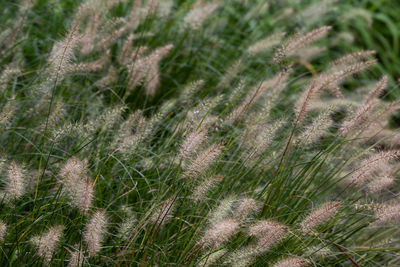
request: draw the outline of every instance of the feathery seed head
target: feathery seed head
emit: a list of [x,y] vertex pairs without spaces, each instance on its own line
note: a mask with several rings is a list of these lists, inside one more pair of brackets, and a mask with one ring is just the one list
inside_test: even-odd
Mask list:
[[391,203],[378,204],[375,209],[375,214],[376,220],[373,225],[381,225],[386,224],[391,222],[395,223],[399,223],[400,221],[400,203],[399,199],[397,199]]
[[191,198],[196,201],[204,201],[208,192],[221,181],[221,179],[214,177],[209,177],[211,178],[207,178],[196,186],[193,191]]
[[6,200],[9,201],[22,197],[25,192],[26,186],[25,176],[23,170],[16,162],[12,161],[8,168],[6,176],[5,185],[4,189],[5,191]]
[[0,94],[3,94],[7,88],[7,86],[12,77],[21,73],[21,71],[19,68],[9,65],[1,72],[0,79]]
[[209,228],[205,231],[204,235],[200,242],[206,247],[211,247],[213,246],[217,248],[221,246],[224,243],[229,240],[230,237],[235,233],[239,226],[239,224],[236,220],[232,219],[224,219],[212,224],[211,224]]
[[6,235],[7,231],[7,226],[1,219],[0,221],[0,241],[1,243],[4,239]]
[[378,97],[383,91],[386,88],[388,76],[384,76],[376,85],[374,89],[369,93],[360,106],[356,111],[353,116],[344,122],[339,130],[342,135],[345,135],[351,131],[356,129],[362,124],[366,121],[376,105],[379,101]]
[[206,141],[207,137],[207,129],[203,127],[201,129],[195,130],[186,137],[182,144],[179,153],[181,159],[188,160],[190,157],[190,155],[194,154],[198,148],[202,143]]
[[311,232],[314,228],[324,223],[334,216],[338,210],[341,205],[341,202],[335,201],[331,202],[327,202],[317,209],[313,211],[301,222],[300,226],[303,233],[307,233]]
[[215,2],[211,2],[207,3],[204,1],[198,1],[191,9],[186,15],[183,22],[185,26],[193,30],[195,30],[201,27],[203,23],[219,6],[219,4]]
[[215,144],[211,146],[203,151],[193,160],[189,163],[184,174],[185,177],[190,177],[191,179],[195,179],[199,177],[206,172],[218,157],[221,153],[224,147],[225,146],[221,143],[217,144]]
[[272,266],[274,267],[301,267],[309,265],[309,261],[303,258],[297,257],[291,257],[280,260]]
[[264,251],[268,250],[282,240],[285,236],[289,229],[288,227],[279,223],[272,221],[266,220],[264,221],[260,221],[253,225],[248,228],[248,234],[257,238],[257,246]]
[[[376,60],[370,60],[365,62],[357,63],[344,67],[339,70],[333,72],[323,73],[313,79],[307,88],[299,99],[295,105],[296,109],[295,110],[298,123],[301,123],[309,110],[311,103],[321,95],[323,89],[330,89],[334,88],[337,92],[338,85],[347,77],[363,70],[371,66],[376,63]],[[340,92],[338,94],[342,95]]]
[[51,262],[52,257],[58,243],[62,235],[63,229],[64,231],[64,226],[56,226],[52,227],[46,232],[41,235],[36,236],[31,239],[32,244],[34,245],[37,250],[36,252],[39,257],[42,257],[47,264]]
[[174,46],[170,44],[163,47],[157,49],[147,56],[141,56],[136,59],[133,63],[128,66],[128,70],[129,82],[128,80],[129,87],[133,88],[141,82],[143,81],[146,88],[146,94],[151,95],[155,95],[155,90],[158,85],[159,81],[159,64],[162,59]]
[[228,196],[220,202],[218,206],[213,210],[210,216],[209,221],[212,224],[214,224],[224,219],[226,219],[231,216],[230,215],[232,210],[232,208],[236,200],[235,196]]
[[372,50],[367,50],[365,51],[361,51],[349,54],[342,57],[338,59],[333,61],[330,65],[332,66],[330,67],[336,67],[336,69],[339,69],[341,67],[350,65],[356,63],[364,61],[370,58],[371,56],[376,54],[376,51]]
[[6,104],[4,106],[0,113],[0,127],[7,126],[9,126],[11,123],[15,113],[17,106],[18,103],[15,98],[15,95],[14,95],[9,99],[8,99]]
[[382,191],[387,188],[391,186],[395,183],[395,180],[393,176],[388,174],[389,175],[385,175],[379,178],[374,179],[371,183],[368,184],[368,191],[371,193],[377,193]]
[[367,181],[371,179],[373,173],[379,170],[382,165],[387,165],[390,160],[400,157],[400,150],[392,150],[390,151],[384,151],[373,155],[361,161],[358,165],[359,166],[345,182],[347,184],[355,186],[361,186]]
[[87,246],[88,251],[90,256],[95,256],[100,252],[102,243],[105,238],[105,236],[107,225],[107,219],[105,211],[96,211],[92,216],[88,222],[85,228],[83,235],[83,239]]
[[264,52],[275,46],[279,44],[286,33],[284,32],[278,32],[258,41],[250,46],[247,50],[247,52],[251,55],[255,55],[259,53]]
[[274,62],[281,62],[285,57],[290,56],[296,53],[299,49],[303,48],[308,45],[325,36],[332,27],[330,26],[324,26],[314,30],[308,33],[304,34],[299,33],[293,36],[286,41],[284,43],[281,48],[277,49],[274,55]]
[[243,220],[247,218],[250,214],[255,213],[259,210],[260,206],[258,202],[255,200],[251,198],[242,198],[244,199],[239,199],[240,203],[237,208],[235,213],[237,218],[240,220]]
[[72,205],[77,207],[83,214],[87,213],[90,207],[94,192],[92,183],[87,173],[87,159],[82,161],[75,157],[71,157],[60,170],[58,177],[59,183],[63,186],[62,191],[66,196],[70,198]]
[[308,145],[315,143],[326,131],[332,124],[333,122],[331,118],[330,117],[332,113],[334,107],[330,107],[324,111],[319,114],[317,118],[314,119],[312,123],[305,128],[301,134],[297,137],[296,144],[301,146]]

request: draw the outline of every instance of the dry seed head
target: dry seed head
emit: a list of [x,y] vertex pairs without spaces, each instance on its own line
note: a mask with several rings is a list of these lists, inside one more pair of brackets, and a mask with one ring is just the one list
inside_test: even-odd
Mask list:
[[340,83],[344,82],[344,79],[352,75],[362,71],[368,68],[373,65],[378,61],[374,60],[367,60],[369,61],[356,62],[352,64],[340,66],[338,69],[333,68],[321,74],[317,77],[315,79],[318,83],[322,89],[332,90],[332,88],[338,87]]
[[192,194],[191,198],[196,201],[203,201],[206,199],[207,193],[221,181],[221,179],[214,177],[210,177],[212,178],[207,178],[195,187]]
[[184,160],[185,160],[189,159],[191,155],[195,153],[198,150],[199,146],[207,140],[207,129],[205,128],[201,128],[197,130],[195,130],[188,135],[184,140],[181,145],[179,152],[179,156]]
[[[289,67],[280,72],[270,79],[266,80],[259,84],[253,87],[247,95],[246,98],[239,107],[232,111],[229,117],[228,123],[233,124],[244,116],[245,112],[249,109],[264,95],[269,91],[271,92],[265,98],[272,98],[271,102],[278,97],[280,92],[285,88],[287,80],[290,74],[291,68],[289,65]],[[268,111],[269,111],[269,107],[266,107]]]
[[376,206],[375,210],[375,214],[376,220],[374,224],[375,225],[379,225],[386,224],[391,222],[396,224],[400,222],[400,203],[398,199],[392,203],[384,204],[380,204]]
[[369,93],[355,113],[350,119],[344,121],[340,129],[340,134],[344,135],[348,133],[352,130],[354,130],[361,124],[367,120],[370,114],[373,110],[376,105],[379,101],[378,97],[383,91],[386,88],[388,76],[384,76],[376,85],[374,89]]
[[234,196],[229,196],[221,201],[219,205],[214,209],[210,215],[210,216],[209,220],[210,224],[215,224],[220,221],[229,217],[232,210],[233,205],[236,200]]
[[193,30],[200,28],[205,20],[218,8],[219,4],[215,2],[206,3],[205,1],[199,1],[191,8],[185,17],[183,22],[185,26]]
[[102,70],[109,60],[110,51],[108,49],[99,59],[89,62],[85,62],[74,64],[71,65],[71,71],[76,72],[96,72]]
[[278,32],[258,41],[250,46],[247,50],[248,54],[255,55],[259,53],[264,52],[275,46],[279,44],[286,33],[284,32]]
[[144,137],[142,133],[146,130],[147,122],[143,115],[141,110],[138,110],[133,113],[131,113],[127,119],[122,123],[116,135],[112,145],[116,150],[122,153],[126,153],[134,149],[139,142]]
[[11,121],[14,116],[15,112],[17,108],[17,102],[14,95],[7,101],[7,102],[1,111],[0,116],[0,127],[3,126],[7,126],[12,123],[11,122]]
[[321,93],[321,85],[319,85],[315,80],[310,83],[310,84],[302,95],[296,103],[295,106],[296,119],[297,123],[301,123],[304,119],[306,115],[309,110],[310,105],[313,101],[315,99],[319,97]]
[[253,159],[257,160],[260,155],[266,150],[267,150],[270,145],[274,139],[278,130],[283,126],[286,121],[284,120],[279,120],[270,125],[265,124],[261,125],[257,125],[256,127],[250,128],[248,129],[243,141],[248,145],[251,150],[249,155],[250,159],[249,160]]
[[371,56],[376,54],[376,51],[371,50],[367,50],[365,51],[361,51],[349,54],[338,59],[334,61],[330,64],[331,68],[334,68],[339,69],[341,67],[346,66],[360,62],[364,61],[370,58]]
[[347,77],[363,70],[367,68],[376,63],[376,60],[371,60],[366,62],[351,64],[353,65],[346,66],[339,70],[331,73],[324,73],[313,79],[310,84],[295,105],[296,109],[295,110],[298,123],[301,123],[309,110],[311,103],[321,95],[322,89],[327,88],[337,88],[340,83]]
[[203,238],[199,241],[206,247],[213,247],[217,248],[219,247],[224,243],[229,240],[229,239],[236,231],[239,227],[239,223],[236,220],[232,219],[224,219],[210,225],[208,229],[205,232]]
[[357,170],[353,172],[351,176],[345,181],[348,184],[358,186],[362,186],[367,180],[371,179],[374,172],[378,171],[380,167],[384,164],[388,164],[390,160],[400,157],[400,151],[396,150],[391,151],[384,151],[373,155],[361,161]]
[[63,186],[62,191],[71,201],[71,204],[79,209],[81,213],[86,214],[91,206],[91,202],[93,197],[93,184],[91,180],[87,174],[87,160],[82,161],[75,157],[71,157],[60,170],[58,177],[58,182]]
[[327,129],[331,126],[333,122],[331,118],[330,117],[334,107],[330,107],[318,115],[318,117],[314,119],[312,123],[305,128],[301,134],[297,137],[296,144],[300,146],[309,145],[315,143],[320,137],[324,135]]
[[193,160],[190,163],[187,167],[184,176],[192,179],[196,179],[197,178],[206,172],[218,157],[221,153],[224,147],[225,146],[221,143],[217,144],[215,144],[206,149],[202,152]]
[[149,60],[150,67],[148,71],[148,73],[145,80],[146,90],[146,94],[149,95],[154,95],[157,87],[159,83],[160,77],[159,63],[162,59],[173,47],[173,45],[167,45],[163,47],[159,49],[158,49],[150,55]]
[[393,176],[391,175],[385,175],[383,176],[375,179],[370,183],[368,185],[368,191],[371,193],[377,193],[382,191],[387,188],[391,186],[395,183],[395,180]]
[[17,199],[23,196],[24,192],[25,194],[26,184],[25,177],[23,169],[13,161],[12,161],[8,168],[5,181],[5,186],[4,188],[6,200],[9,201]]
[[0,81],[0,94],[3,94],[7,88],[7,86],[13,76],[17,75],[21,73],[20,69],[15,67],[9,66],[8,66],[1,72]]
[[248,21],[252,19],[257,16],[262,15],[260,14],[265,14],[269,11],[268,10],[270,3],[269,1],[262,1],[264,2],[259,2],[259,4],[254,5],[244,16],[243,21]]
[[71,157],[60,170],[59,175],[60,180],[67,185],[73,186],[75,184],[80,180],[82,176],[86,176],[87,170],[87,163],[88,163],[86,159],[82,161],[75,157]]
[[108,48],[120,37],[126,32],[126,22],[124,18],[118,17],[116,18],[109,19],[108,18],[107,23],[103,24],[103,26],[98,34],[98,37],[94,44],[95,45],[93,49],[95,51],[99,51],[104,50]]
[[327,202],[317,209],[313,211],[301,222],[300,226],[301,230],[303,233],[307,233],[311,232],[314,228],[324,223],[334,216],[341,205],[341,202],[335,201],[331,202]]
[[381,108],[374,114],[370,117],[372,117],[366,124],[365,128],[368,128],[372,124],[378,122],[387,121],[392,113],[400,109],[400,101],[395,101],[385,105]]
[[74,23],[72,24],[82,25],[86,24],[83,35],[82,39],[80,41],[81,46],[80,53],[84,55],[88,54],[94,50],[98,49],[99,41],[100,38],[108,38],[110,33],[104,30],[104,28],[108,28],[110,20],[105,17],[110,8],[116,4],[123,1],[114,0],[104,1],[91,0],[93,1],[87,1],[83,3],[79,6],[75,16],[74,17]]
[[164,0],[160,2],[157,9],[157,17],[162,18],[160,19],[167,18],[169,14],[170,14],[172,9],[174,5],[174,1],[172,0]]
[[251,198],[242,198],[244,199],[239,199],[240,203],[235,212],[236,217],[240,220],[244,220],[245,219],[251,214],[258,212],[258,211],[260,207],[259,203],[255,200]]
[[182,126],[185,130],[190,129],[194,130],[200,126],[206,128],[207,128],[217,120],[215,116],[209,114],[213,107],[218,104],[222,97],[222,94],[212,98],[207,98],[196,105],[187,112],[186,121],[182,122]]
[[260,221],[253,225],[248,228],[248,234],[257,238],[258,239],[257,244],[260,250],[266,251],[279,242],[284,238],[289,229],[288,227],[279,223],[272,221],[267,220],[263,221]]
[[360,7],[360,8],[355,7],[347,9],[347,12],[343,13],[340,18],[343,22],[344,23],[351,23],[350,21],[356,18],[357,19],[361,19],[365,22],[368,29],[371,29],[374,19],[374,14],[371,10]]
[[159,48],[153,51],[150,55],[146,56],[142,56],[136,59],[132,64],[128,66],[128,80],[129,87],[133,88],[141,82],[144,82],[146,89],[146,94],[151,95],[155,95],[155,90],[158,85],[159,81],[159,64],[163,57],[174,47],[170,44]]
[[327,33],[331,28],[331,26],[324,26],[322,27],[314,30],[310,32],[305,34],[301,34],[299,33],[290,38],[286,41],[284,43],[282,47],[276,50],[275,54],[274,55],[274,62],[281,62],[285,57],[290,56],[296,53],[299,49],[303,48],[308,45],[325,36]]
[[43,122],[41,126],[41,127],[43,131],[46,127],[47,124],[47,129],[54,129],[56,126],[58,122],[62,121],[66,114],[65,107],[64,109],[65,104],[61,101],[60,101],[56,103],[54,108],[49,115],[49,117]]
[[274,105],[276,105],[282,92],[286,87],[288,79],[290,75],[292,68],[291,64],[276,75],[270,79],[266,80],[262,83],[262,87],[268,88],[263,95],[262,108],[260,112],[261,121],[265,121],[265,117],[266,118],[270,116],[270,112]]
[[83,239],[87,246],[89,256],[95,256],[100,252],[102,243],[105,238],[105,236],[107,225],[107,220],[105,211],[96,211],[92,216],[86,226],[83,235]]
[[94,193],[93,184],[90,178],[87,176],[85,181],[83,181],[76,186],[77,194],[77,206],[81,213],[86,214],[89,210],[90,209]]
[[59,77],[61,80],[67,72],[71,70],[70,60],[73,54],[73,49],[77,46],[78,42],[81,37],[77,33],[77,25],[70,30],[65,38],[61,41],[59,41],[54,44],[48,60],[49,64],[48,70],[48,74],[51,76],[49,80],[53,81],[54,78]]
[[308,248],[305,254],[312,258],[316,260],[319,258],[325,258],[331,255],[333,255],[333,252],[329,247],[325,246],[324,247],[320,246],[312,246]]
[[132,32],[127,38],[124,43],[121,49],[121,51],[119,55],[119,63],[122,65],[127,65],[130,59],[130,55],[132,55],[132,42],[135,36]]
[[244,90],[245,84],[244,79],[241,79],[237,84],[232,91],[232,92],[229,96],[228,102],[231,103],[235,101],[240,98],[243,93],[243,88]]
[[309,261],[303,258],[297,257],[288,257],[290,258],[286,258],[279,261],[274,264],[273,267],[301,267],[309,265]]
[[94,124],[94,130],[98,128],[101,128],[103,132],[104,131],[110,130],[114,125],[117,122],[121,119],[122,113],[126,110],[126,106],[125,105],[122,105],[109,109],[98,117],[97,116],[96,121]]
[[310,47],[305,47],[299,50],[295,53],[294,52],[294,56],[298,57],[299,59],[307,62],[312,60],[313,59],[321,53],[325,51],[326,49],[325,47],[317,46],[308,46]]
[[6,235],[7,231],[7,226],[1,219],[0,221],[0,241],[1,243],[4,239]]
[[36,236],[31,239],[32,244],[35,246],[37,255],[43,258],[46,263],[48,264],[51,262],[52,256],[61,237],[64,229],[64,226],[55,226],[53,227],[52,227],[46,232],[41,235]]

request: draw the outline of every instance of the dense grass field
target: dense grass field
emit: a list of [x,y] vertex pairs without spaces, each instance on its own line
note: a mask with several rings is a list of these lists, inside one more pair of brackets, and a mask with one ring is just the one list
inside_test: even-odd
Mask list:
[[40,0],[0,1],[0,266],[264,266],[287,267],[316,266],[399,266],[400,235],[399,160],[400,92],[398,86],[400,75],[399,52],[400,4],[395,1],[335,0],[312,1],[284,0],[91,0],[84,1]]

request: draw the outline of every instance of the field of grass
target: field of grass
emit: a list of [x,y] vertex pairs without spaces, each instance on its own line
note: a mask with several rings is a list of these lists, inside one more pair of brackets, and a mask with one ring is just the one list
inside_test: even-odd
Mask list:
[[264,266],[287,267],[316,266],[398,266],[400,245],[399,150],[399,57],[400,3],[388,0],[375,1],[223,0],[24,0],[16,1],[0,0],[0,266]]

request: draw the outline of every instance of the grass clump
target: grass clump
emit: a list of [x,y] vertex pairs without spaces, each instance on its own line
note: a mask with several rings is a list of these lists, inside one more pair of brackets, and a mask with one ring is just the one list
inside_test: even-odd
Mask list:
[[[331,59],[328,52],[339,50],[328,41],[340,37],[334,20],[329,27],[318,16],[337,10],[336,0],[305,5],[292,1],[142,1],[24,1],[16,4],[6,3],[0,20],[5,27],[0,34],[0,89],[2,106],[0,113],[1,171],[0,260],[3,265],[84,266],[152,266],[156,265],[203,266],[392,266],[397,264],[399,206],[396,188],[399,154],[396,131],[389,127],[389,117],[400,107],[398,101],[386,102],[380,99],[388,91],[389,75],[374,83],[367,79],[377,62],[374,51],[362,50]],[[366,95],[363,100],[356,96],[361,92]]]

